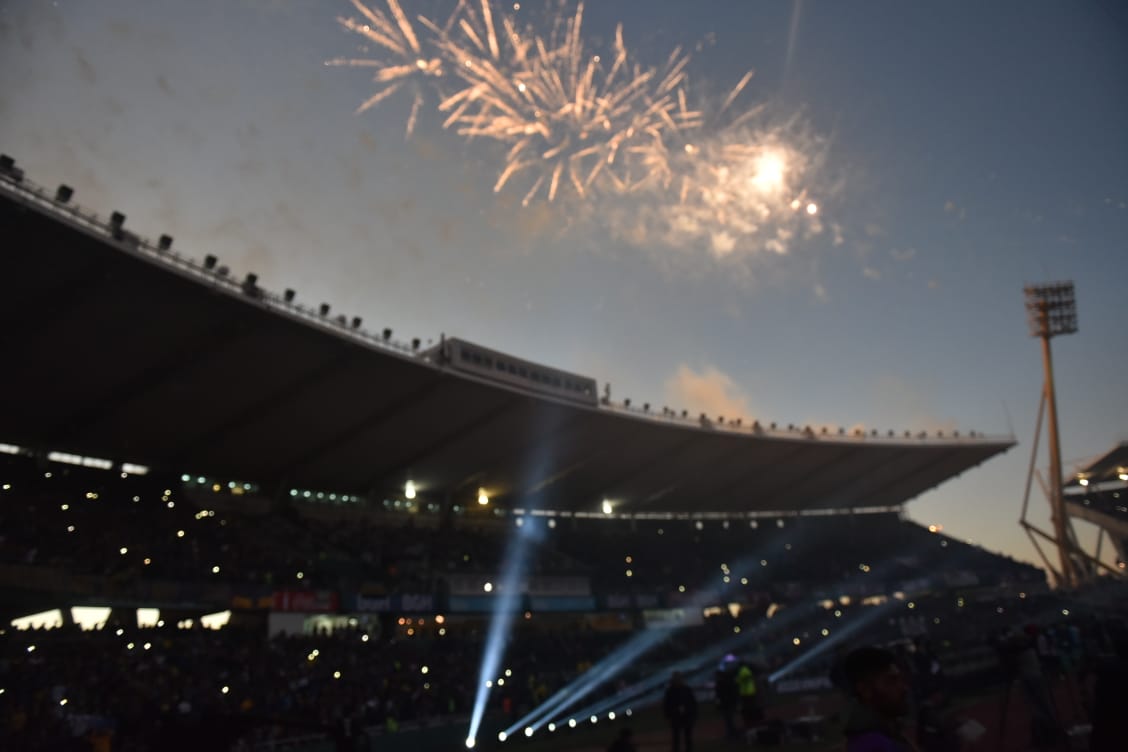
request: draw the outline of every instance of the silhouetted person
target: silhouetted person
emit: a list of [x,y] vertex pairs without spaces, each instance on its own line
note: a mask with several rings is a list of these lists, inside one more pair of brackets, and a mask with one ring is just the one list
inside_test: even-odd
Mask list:
[[851,699],[844,730],[847,741],[847,752],[914,752],[916,748],[901,731],[900,720],[909,712],[909,686],[894,655],[889,651],[875,647],[861,647],[846,656],[840,669]]
[[633,731],[629,728],[623,728],[616,739],[608,748],[607,752],[636,752],[636,748],[633,742]]
[[726,737],[732,740],[739,739],[739,734],[735,719],[737,710],[739,706],[739,694],[736,675],[736,660],[729,655],[718,669],[716,673],[714,682],[716,699],[725,725]]
[[697,712],[697,706],[696,699],[691,688],[685,683],[681,674],[675,671],[664,698],[664,714],[670,724],[673,738],[673,752],[681,752],[683,739],[685,744],[685,752],[692,752],[693,748],[692,735]]

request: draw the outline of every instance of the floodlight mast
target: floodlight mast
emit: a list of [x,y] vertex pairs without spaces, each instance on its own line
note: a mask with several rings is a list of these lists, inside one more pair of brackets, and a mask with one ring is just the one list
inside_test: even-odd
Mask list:
[[1024,288],[1026,307],[1031,335],[1041,339],[1045,374],[1043,398],[1047,409],[1049,450],[1049,478],[1047,484],[1056,544],[1059,554],[1061,570],[1058,577],[1058,585],[1067,588],[1077,587],[1080,580],[1070,546],[1072,537],[1066,513],[1062,491],[1063,479],[1061,467],[1061,456],[1052,355],[1050,340],[1056,336],[1071,334],[1077,332],[1077,316],[1074,284],[1070,281],[1039,285],[1031,285]]

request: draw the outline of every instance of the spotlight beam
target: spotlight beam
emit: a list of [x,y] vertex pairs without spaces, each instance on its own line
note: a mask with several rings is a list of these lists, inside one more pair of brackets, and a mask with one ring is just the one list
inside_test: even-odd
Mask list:
[[[770,629],[783,629],[802,616],[802,608],[787,609],[778,619],[762,621],[758,626],[740,634],[731,636],[707,649],[668,665],[619,693],[615,697],[595,704],[595,712],[569,713],[568,717],[587,716],[598,713],[634,696],[665,683],[673,672],[683,673],[696,671],[709,664],[761,636]],[[553,717],[572,704],[573,701],[558,703],[554,707],[546,708],[547,702],[529,715],[538,715],[538,720],[530,725],[537,731]],[[582,697],[598,687],[588,687]],[[563,719],[558,719],[555,723],[560,724]]]
[[522,582],[539,532],[533,518],[529,518],[528,523],[518,527],[514,538],[510,539],[502,565],[501,576],[496,594],[478,677],[473,708],[466,743],[467,748],[473,748],[485,714],[493,681],[498,676],[507,640],[522,597]]
[[[506,730],[509,736],[525,727],[541,728],[548,720],[550,716],[561,712],[584,698],[604,682],[620,673],[633,661],[681,629],[677,628],[672,630],[647,630],[633,637],[614,650],[586,673],[576,678]],[[729,570],[729,582],[718,588],[707,585],[697,589],[687,604],[682,607],[688,610],[700,609],[715,603],[729,592],[738,589],[741,577],[754,571],[764,556],[775,555],[783,545],[778,532],[773,542],[763,551],[740,559]]]

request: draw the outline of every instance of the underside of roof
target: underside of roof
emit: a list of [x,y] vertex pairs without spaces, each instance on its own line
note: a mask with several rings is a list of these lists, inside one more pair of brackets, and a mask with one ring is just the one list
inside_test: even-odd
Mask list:
[[595,512],[607,498],[620,513],[800,511],[899,505],[1013,446],[1012,439],[819,435],[714,425],[560,399],[467,373],[343,324],[226,277],[54,200],[27,184],[0,180],[0,215],[6,241],[0,296],[3,378],[0,441],[235,479],[255,480],[273,492],[297,487],[395,496],[409,479],[426,498],[471,502],[482,488],[498,505]]

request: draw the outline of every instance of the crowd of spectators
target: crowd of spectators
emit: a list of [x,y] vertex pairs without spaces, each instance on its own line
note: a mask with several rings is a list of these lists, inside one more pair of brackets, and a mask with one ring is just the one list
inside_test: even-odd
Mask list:
[[[113,750],[171,749],[188,734],[199,748],[231,749],[279,736],[318,734],[337,740],[341,749],[355,749],[367,731],[393,732],[405,726],[464,718],[471,708],[485,624],[447,619],[444,630],[419,630],[412,639],[396,628],[381,634],[357,629],[264,639],[261,625],[232,625],[219,630],[166,626],[143,629],[113,617],[100,628],[85,632],[72,625],[50,630],[5,630],[0,637],[0,747],[7,749],[60,749],[61,739],[89,745],[105,737],[113,740]],[[778,680],[829,675],[837,657],[854,644],[897,645],[918,684],[942,675],[961,692],[1014,678],[1027,639],[1046,674],[1083,676],[1123,641],[1123,624],[1116,615],[1071,603],[1073,611],[1056,595],[1009,599],[1002,612],[986,603],[964,604],[938,596],[918,602],[896,600],[877,606],[815,604],[777,612],[770,620],[757,613],[718,616],[697,627],[673,630],[596,689],[587,701],[616,695],[635,682],[668,673],[672,664],[697,655],[699,671],[687,671],[687,679],[701,688],[725,650],[756,668],[765,694],[772,692],[768,677]],[[512,630],[488,711],[501,724],[511,723],[636,635],[628,632],[603,632],[583,627],[582,621],[541,623],[537,617]],[[906,629],[901,614],[917,611],[929,625],[921,635]],[[975,651],[988,653],[988,661],[968,664]]]
[[[522,518],[524,525],[539,525],[531,555],[531,574],[586,576],[595,595],[663,594],[688,611],[714,605],[704,624],[663,632],[590,695],[606,698],[693,655],[708,675],[721,645],[776,680],[826,676],[836,656],[858,641],[903,645],[914,661],[932,655],[955,676],[1005,675],[1008,644],[1029,625],[1039,625],[1039,649],[1073,672],[1107,647],[1102,625],[1090,615],[1101,610],[1047,593],[1041,572],[889,513],[860,516],[714,520],[593,518]],[[117,750],[171,748],[197,732],[212,735],[207,748],[243,747],[274,735],[327,734],[349,750],[366,728],[390,732],[409,724],[464,717],[472,705],[487,617],[455,614],[410,629],[389,614],[326,633],[270,637],[263,612],[248,612],[218,632],[170,623],[142,630],[117,608],[103,627],[87,632],[68,622],[58,629],[21,631],[6,627],[0,635],[0,747],[18,749],[88,748]],[[270,590],[304,588],[438,594],[453,575],[495,574],[518,517],[496,514],[452,516],[252,498],[236,485],[191,483],[158,474],[130,474],[61,465],[20,456],[0,458],[0,552],[9,592],[19,591],[35,571],[51,569],[138,599],[145,583],[170,582]],[[646,619],[628,607],[615,625],[576,615],[528,613],[511,632],[489,709],[491,716],[513,721],[638,634]]]
[[529,574],[586,576],[596,594],[682,595],[735,583],[773,602],[808,594],[815,585],[829,589],[863,571],[872,592],[889,592],[906,582],[957,576],[979,585],[1036,582],[1044,575],[1038,570],[906,520],[894,513],[852,516],[717,520],[560,518],[550,530],[546,518],[398,513],[356,505],[338,507],[247,498],[239,487],[185,485],[179,476],[134,476],[15,457],[0,457],[0,563],[55,567],[71,574],[105,576],[119,583],[147,580],[255,585],[265,588],[329,588],[343,591],[441,593],[452,574],[496,574],[516,523],[543,527],[528,560]]

